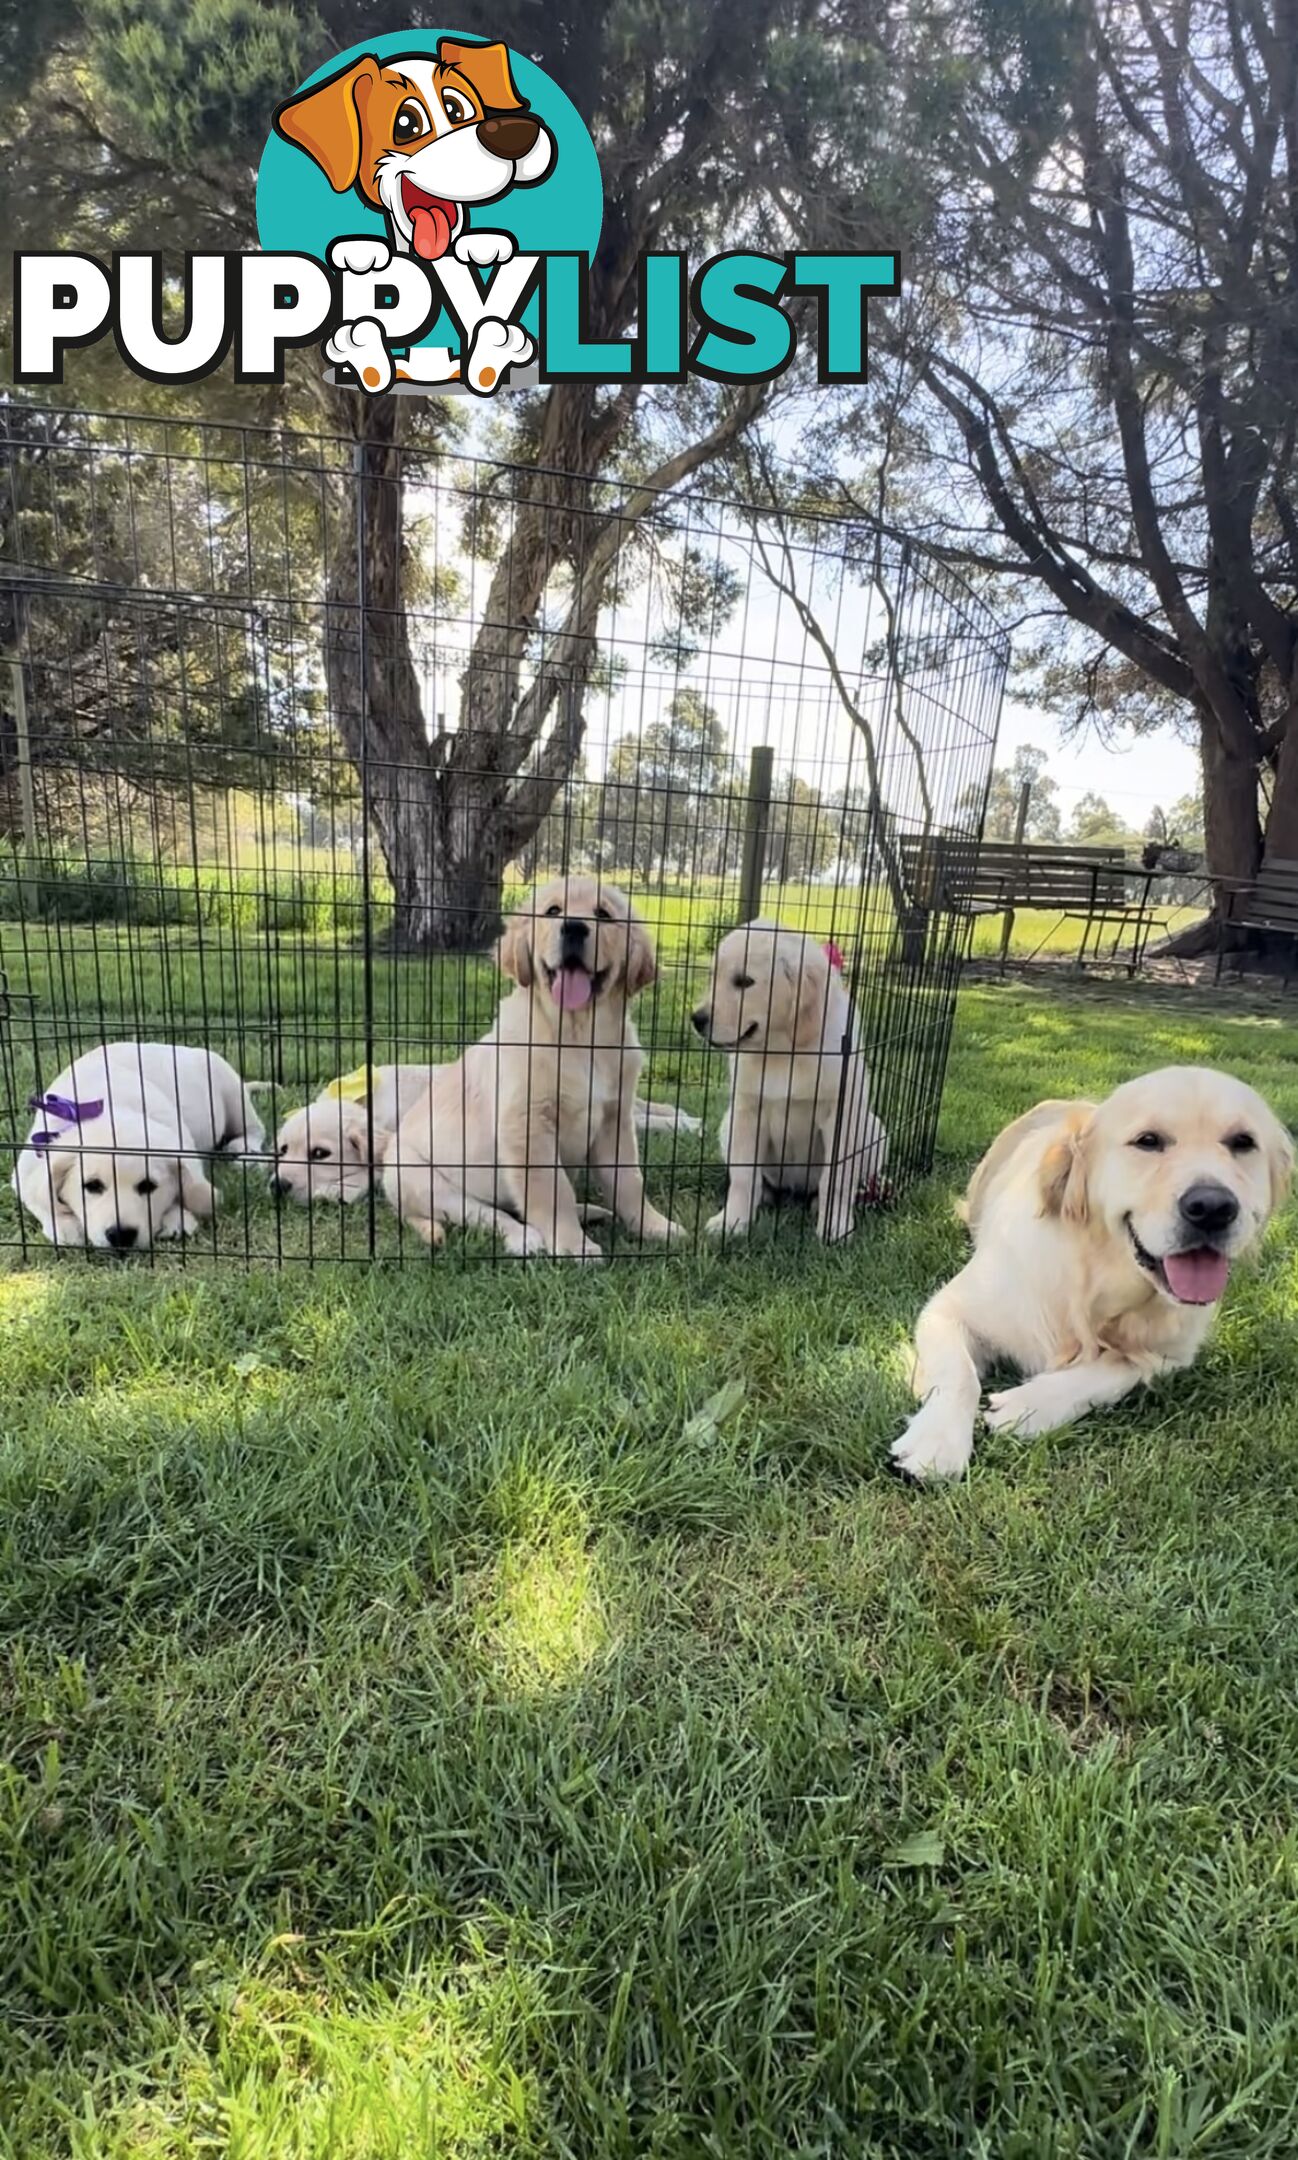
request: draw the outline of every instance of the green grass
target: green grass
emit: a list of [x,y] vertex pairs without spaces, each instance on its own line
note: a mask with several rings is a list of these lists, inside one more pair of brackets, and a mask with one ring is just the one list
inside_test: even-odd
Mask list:
[[414,2156],[717,2156],[1025,2160],[1298,2151],[1298,1424],[1292,1217],[1237,1286],[1201,1366],[1055,1442],[988,1441],[955,1492],[902,1490],[882,1467],[905,1404],[902,1349],[917,1303],[961,1252],[949,1189],[1000,1123],[1040,1094],[1094,1090],[1170,1056],[1214,1060],[1246,1072],[1298,1118],[1296,1028],[1161,996],[1004,988],[965,994],[934,1181],[836,1255],[798,1248],[593,1270],[110,1271],[81,1263],[0,1276],[0,1625],[0,2151],[16,2160],[414,2160]]

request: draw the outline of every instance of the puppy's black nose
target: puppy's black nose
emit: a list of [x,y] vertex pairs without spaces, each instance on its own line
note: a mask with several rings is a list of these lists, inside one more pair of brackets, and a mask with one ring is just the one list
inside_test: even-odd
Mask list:
[[478,124],[477,132],[483,145],[496,156],[513,161],[523,158],[536,143],[540,132],[540,124],[530,113],[489,116]]
[[290,1180],[282,1176],[276,1176],[272,1181],[272,1191],[278,1196],[287,1196],[292,1192],[292,1186]]
[[106,1243],[115,1250],[125,1250],[134,1247],[138,1241],[138,1229],[134,1226],[119,1224],[112,1225],[105,1233]]
[[561,925],[561,951],[564,957],[583,955],[590,932],[589,923],[577,918],[565,918]]
[[706,1009],[698,1009],[691,1016],[692,1025],[700,1035],[706,1035],[710,1022],[710,1015]]
[[1240,1202],[1226,1187],[1214,1182],[1205,1182],[1190,1187],[1179,1197],[1179,1209],[1184,1222],[1195,1231],[1208,1236],[1220,1235],[1234,1223],[1240,1212]]

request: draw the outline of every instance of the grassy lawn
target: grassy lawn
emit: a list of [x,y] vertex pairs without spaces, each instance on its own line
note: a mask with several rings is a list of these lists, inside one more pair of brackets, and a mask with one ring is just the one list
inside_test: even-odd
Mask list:
[[963,1489],[912,1493],[883,1471],[904,1402],[902,1348],[918,1302],[961,1251],[949,1190],[999,1124],[1041,1094],[1095,1090],[1169,1057],[1217,1061],[1249,1074],[1298,1120],[1298,1028],[1222,1006],[1055,986],[965,993],[935,1179],[832,1256],[807,1244],[596,1271],[43,1269],[0,1275],[0,1657],[0,2151],[16,2160],[412,2160],[445,2155],[1047,2160],[1133,2155],[1292,2155],[1298,2148],[1298,1345],[1291,1215],[1232,1297],[1201,1367],[1052,1443],[988,1442]]

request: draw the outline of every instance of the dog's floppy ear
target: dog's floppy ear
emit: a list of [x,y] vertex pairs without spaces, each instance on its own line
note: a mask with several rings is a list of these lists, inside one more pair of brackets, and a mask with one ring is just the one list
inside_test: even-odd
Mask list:
[[368,1125],[363,1112],[360,1116],[352,1115],[345,1118],[342,1136],[343,1150],[359,1164],[365,1164],[368,1160]]
[[827,957],[810,942],[800,954],[782,951],[780,964],[793,987],[795,1002],[793,1039],[795,1048],[805,1048],[819,1040],[823,1031],[829,968]]
[[1040,1168],[1040,1186],[1043,1213],[1057,1216],[1070,1223],[1082,1226],[1089,1218],[1088,1145],[1091,1128],[1090,1119],[1078,1123],[1045,1151]]
[[636,996],[656,979],[657,971],[655,949],[649,931],[634,910],[628,918],[628,951],[626,973],[626,989],[629,997]]
[[1265,1142],[1265,1148],[1271,1183],[1270,1202],[1271,1213],[1276,1212],[1283,1204],[1293,1178],[1295,1163],[1294,1143],[1289,1133],[1277,1119],[1271,1118]]
[[276,110],[272,124],[282,137],[307,153],[324,172],[335,192],[343,192],[354,185],[359,174],[361,153],[361,125],[357,97],[358,89],[364,97],[380,77],[380,62],[368,54],[343,72],[289,99]]
[[533,959],[528,932],[530,909],[528,913],[518,912],[508,919],[496,949],[497,963],[503,973],[510,977],[521,987],[530,987],[533,980]]
[[198,1164],[193,1158],[181,1157],[178,1162],[182,1206],[197,1218],[206,1219],[213,1215],[215,1208],[215,1192]]
[[456,68],[476,92],[485,110],[494,112],[523,109],[524,101],[519,97],[512,78],[507,47],[502,43],[470,44],[443,37],[437,45],[438,60],[444,65]]

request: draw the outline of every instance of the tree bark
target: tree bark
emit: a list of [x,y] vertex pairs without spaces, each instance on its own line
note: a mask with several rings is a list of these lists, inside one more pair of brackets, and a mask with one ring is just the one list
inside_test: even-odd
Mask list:
[[1292,862],[1298,860],[1298,714],[1291,706],[1286,728],[1279,746],[1272,797],[1267,819],[1265,845],[1268,856]]
[[[713,426],[606,509],[591,507],[592,482],[570,466],[515,467],[510,521],[461,680],[461,708],[456,728],[430,741],[402,600],[402,400],[389,396],[349,399],[350,424],[364,452],[364,481],[346,486],[327,598],[325,652],[332,717],[340,739],[362,778],[365,801],[391,876],[395,896],[394,942],[419,950],[477,951],[500,932],[506,866],[534,835],[577,766],[584,740],[583,698],[597,654],[597,627],[605,589],[624,542],[668,491],[723,452],[763,406],[766,388],[752,385],[736,394]],[[608,449],[609,414],[590,412],[590,386],[575,383],[551,389],[542,446],[551,457],[592,458]],[[562,562],[573,574],[567,614],[546,638],[544,659],[524,686],[525,663],[551,573]]]
[[[363,474],[345,484],[328,596],[326,664],[332,714],[339,738],[361,777],[366,808],[393,885],[393,941],[401,950],[478,951],[500,933],[504,877],[510,853],[530,837],[542,813],[506,816],[506,798],[524,750],[515,723],[524,702],[516,697],[526,637],[550,566],[544,540],[526,517],[504,552],[517,573],[510,616],[489,599],[464,678],[465,702],[459,729],[448,737],[430,741],[402,596],[403,514],[402,400],[384,396],[350,400],[349,416],[364,457]],[[560,685],[534,685],[532,720],[540,734]],[[564,778],[580,744],[565,741]],[[494,590],[509,571],[498,567]]]

